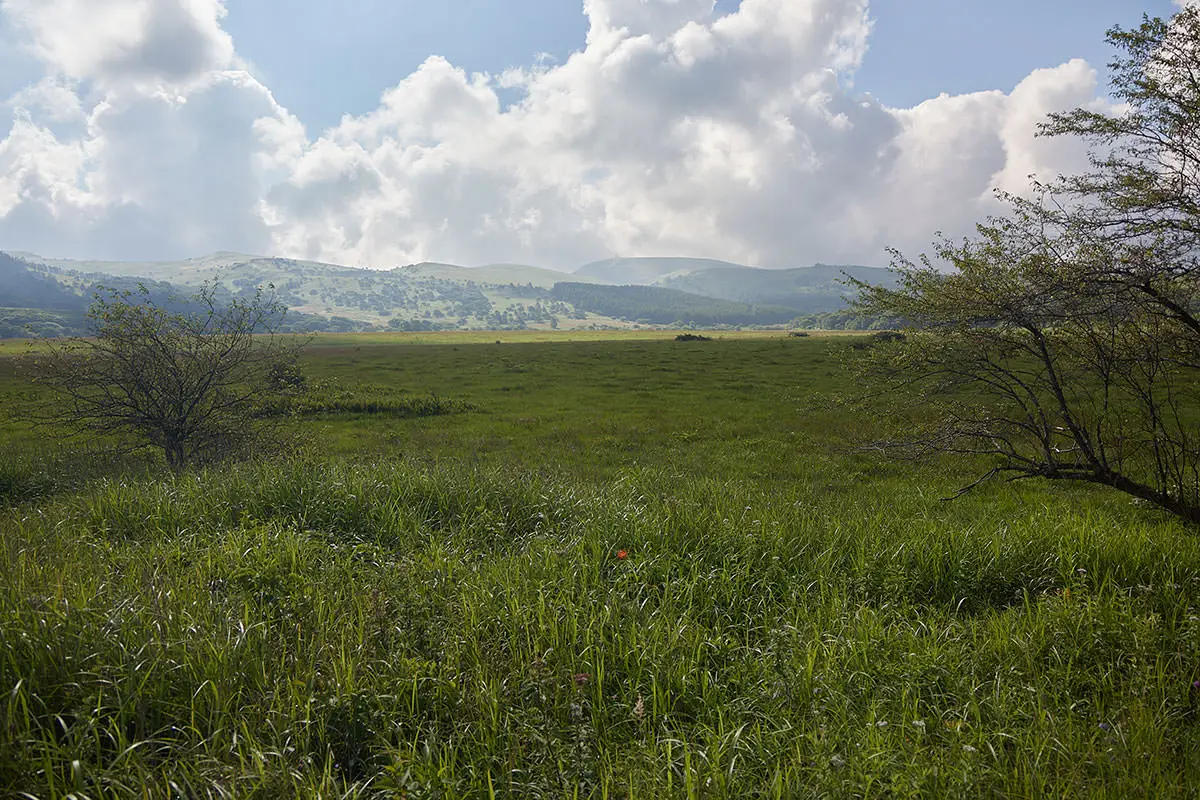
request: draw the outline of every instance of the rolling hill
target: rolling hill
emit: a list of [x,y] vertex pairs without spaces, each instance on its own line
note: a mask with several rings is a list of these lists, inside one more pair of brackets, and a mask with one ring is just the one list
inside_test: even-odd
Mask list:
[[218,281],[222,291],[241,296],[266,286],[289,310],[288,325],[298,330],[406,330],[625,327],[632,325],[762,326],[783,324],[798,316],[844,312],[848,288],[840,282],[843,271],[869,282],[888,282],[895,277],[879,268],[818,266],[788,270],[757,269],[715,260],[679,258],[619,259],[587,265],[573,274],[520,264],[494,264],[471,268],[432,261],[383,271],[310,261],[223,252],[176,262],[118,262],[48,259],[26,253],[0,254],[0,336],[15,336],[28,329],[45,336],[80,331],[83,314],[97,286],[130,288],[142,283],[152,287],[156,297],[186,297],[204,282]]
[[83,312],[88,306],[87,298],[57,280],[50,271],[34,269],[30,264],[0,251],[0,308],[34,308],[49,311],[72,312]]
[[656,285],[713,298],[749,304],[768,304],[786,307],[803,314],[822,313],[838,310],[845,305],[843,298],[853,294],[853,289],[844,283],[846,275],[876,285],[895,285],[896,274],[886,269],[873,267],[816,265],[811,267],[775,270],[746,267],[715,268],[667,277],[659,281]]
[[[624,320],[581,312],[550,297],[550,289],[557,283],[574,278],[569,274],[529,266],[502,264],[473,268],[431,262],[383,271],[300,260],[225,253],[175,262],[115,262],[48,259],[25,252],[5,255],[21,285],[37,285],[44,299],[28,307],[43,312],[63,305],[63,297],[81,313],[63,322],[70,333],[76,330],[96,286],[169,282],[176,293],[184,297],[206,282],[215,281],[234,295],[253,293],[258,287],[270,287],[276,298],[288,308],[290,324],[304,330],[414,330],[613,326],[628,325]],[[33,314],[11,314],[3,332],[10,336],[20,329],[22,315],[33,321]],[[0,287],[0,308],[11,306]]]
[[640,323],[656,325],[737,326],[764,326],[784,324],[796,316],[794,310],[778,306],[759,306],[697,295],[671,289],[651,286],[614,286],[573,283],[558,283],[551,293],[555,299],[570,303],[577,309],[612,316],[620,316]]
[[712,259],[668,257],[648,257],[644,258],[617,258],[594,262],[579,268],[574,272],[572,280],[583,283],[585,279],[595,279],[601,282],[617,285],[653,285],[673,275],[681,275],[710,269],[746,269],[740,265]]
[[425,262],[396,269],[403,275],[415,279],[436,279],[496,286],[509,285],[531,285],[536,288],[549,289],[561,282],[604,283],[601,280],[537,267],[513,264],[493,264],[477,267],[466,267],[434,262]]
[[31,253],[12,251],[6,255],[28,264],[87,275],[103,275],[144,278],[169,282],[178,285],[197,286],[219,273],[233,269],[240,265],[262,259],[258,256],[224,251],[211,254],[206,256],[175,261],[147,262],[138,261],[134,262],[81,260],[47,258]]
[[583,276],[618,285],[655,286],[748,305],[770,305],[793,309],[796,314],[828,313],[845,309],[845,297],[854,293],[844,282],[846,275],[874,284],[893,285],[897,276],[889,270],[875,267],[818,265],[788,269],[765,269],[708,259],[680,258],[618,258],[588,264],[576,271],[575,277]]
[[141,279],[111,274],[86,276],[39,264],[32,264],[0,251],[0,338],[11,338],[31,335],[40,336],[76,335],[86,331],[86,313],[94,293],[101,284],[114,291],[134,290],[140,285],[144,286],[158,305],[169,305],[178,291],[170,284],[150,279]]

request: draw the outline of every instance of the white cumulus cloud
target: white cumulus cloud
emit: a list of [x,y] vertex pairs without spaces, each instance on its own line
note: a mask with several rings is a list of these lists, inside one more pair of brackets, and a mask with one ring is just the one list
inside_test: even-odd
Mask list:
[[31,50],[51,68],[71,78],[110,81],[138,79],[182,81],[232,64],[234,53],[232,38],[219,27],[225,11],[222,0],[13,0],[0,0],[0,8],[19,28],[29,33]]
[[[737,12],[717,15],[712,0],[584,0],[590,26],[587,42],[559,66],[536,65],[497,76],[470,74],[436,55],[384,93],[377,108],[313,137],[242,65],[222,24],[222,0],[0,0],[0,8],[44,69],[44,78],[8,100],[13,125],[0,142],[0,247],[88,257],[165,258],[232,248],[382,267],[430,258],[468,264],[520,260],[565,269],[607,255],[696,255],[774,266],[827,262],[881,263],[886,245],[919,250],[937,229],[959,234],[996,208],[992,189],[1021,190],[1029,173],[1051,176],[1084,165],[1079,143],[1035,138],[1035,126],[1048,112],[1085,104],[1101,108],[1095,71],[1080,60],[1034,72],[1013,90],[932,98],[914,108],[893,109],[855,93],[850,84],[872,35],[867,0],[743,0]],[[501,90],[519,90],[519,102],[501,103]]]

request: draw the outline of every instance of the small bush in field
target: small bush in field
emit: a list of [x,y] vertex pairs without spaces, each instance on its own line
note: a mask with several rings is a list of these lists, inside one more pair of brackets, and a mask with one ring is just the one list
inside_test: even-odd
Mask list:
[[433,394],[425,396],[410,396],[391,387],[368,384],[341,385],[330,381],[318,381],[299,393],[279,395],[263,405],[258,413],[268,417],[288,416],[311,417],[319,416],[366,415],[406,418],[429,417],[468,412],[474,410],[474,406],[466,402]]

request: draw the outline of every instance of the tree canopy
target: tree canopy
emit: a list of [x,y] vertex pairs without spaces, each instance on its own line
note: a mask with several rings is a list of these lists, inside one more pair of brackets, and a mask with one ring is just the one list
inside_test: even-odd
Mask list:
[[99,293],[88,312],[91,336],[49,342],[29,357],[26,367],[32,378],[49,389],[54,400],[43,417],[48,421],[91,435],[119,436],[162,451],[169,465],[177,470],[190,463],[242,452],[264,434],[265,420],[257,412],[265,398],[298,382],[295,364],[300,345],[297,340],[274,335],[284,309],[258,292],[250,298],[234,298],[218,304],[212,283],[185,304],[174,307],[154,303],[148,289]]
[[1053,115],[1042,125],[1042,135],[1079,137],[1091,146],[1091,167],[1086,173],[1032,185],[1029,197],[1005,196],[1010,212],[978,226],[978,235],[960,243],[939,240],[932,255],[912,260],[897,252],[892,263],[902,280],[896,289],[860,285],[859,312],[906,319],[914,335],[871,351],[865,365],[887,388],[881,393],[912,432],[878,444],[911,453],[940,451],[990,456],[994,463],[986,474],[1084,481],[1109,486],[1152,503],[1191,522],[1200,523],[1200,159],[1200,11],[1189,6],[1168,20],[1146,18],[1137,29],[1111,29],[1107,38],[1121,54],[1112,64],[1112,92],[1126,107],[1115,115],[1084,109]]

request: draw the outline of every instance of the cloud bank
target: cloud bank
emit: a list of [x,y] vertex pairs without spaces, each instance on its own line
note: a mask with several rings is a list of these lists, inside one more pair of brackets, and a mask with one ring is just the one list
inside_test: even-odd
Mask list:
[[872,33],[867,0],[743,0],[737,12],[717,15],[712,0],[583,0],[590,27],[585,44],[564,63],[490,75],[469,74],[436,55],[383,94],[377,109],[318,134],[308,131],[247,71],[222,23],[224,0],[0,0],[0,8],[45,76],[0,107],[0,156],[0,247],[87,258],[163,259],[227,249],[384,267],[430,259],[470,264],[507,261],[565,268],[616,254],[705,256],[773,267],[825,262],[882,264],[885,246],[920,251],[937,230],[960,235],[997,207],[993,189],[1021,191],[1030,173],[1050,176],[1085,164],[1079,143],[1035,138],[1035,125],[1049,112],[1084,105],[1102,106],[1096,72],[1082,60],[1036,71],[1011,90],[932,98],[913,108],[891,109],[851,88]]

